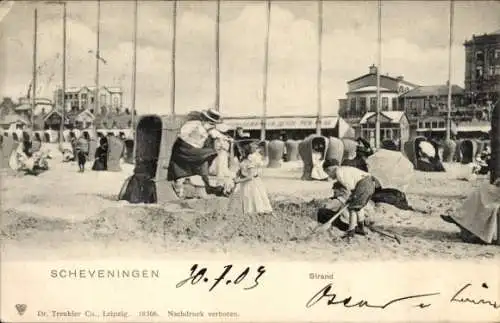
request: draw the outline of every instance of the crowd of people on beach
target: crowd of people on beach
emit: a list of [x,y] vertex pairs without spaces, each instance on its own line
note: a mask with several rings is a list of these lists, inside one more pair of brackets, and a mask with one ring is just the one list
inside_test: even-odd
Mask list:
[[[185,198],[184,189],[187,180],[193,182],[193,178],[199,177],[206,194],[234,198],[234,192],[238,191],[243,214],[273,214],[272,206],[262,178],[262,170],[265,166],[263,141],[251,138],[242,128],[232,130],[222,122],[222,118],[218,111],[209,109],[191,113],[187,121],[182,124],[172,146],[168,166],[167,181],[172,182],[172,189],[179,198]],[[318,209],[317,218],[320,223],[331,221],[333,225],[345,231],[344,238],[350,240],[357,235],[366,236],[366,223],[365,208],[370,201],[392,204],[403,210],[412,209],[403,192],[392,187],[383,187],[375,175],[371,172],[366,160],[376,152],[365,139],[357,138],[356,149],[347,152],[346,158],[339,160],[325,158],[325,142],[317,141],[312,146],[312,165],[311,180],[333,181],[331,200],[323,207]],[[60,147],[65,162],[75,161],[78,166],[78,172],[84,173],[87,162],[92,162],[92,171],[108,170],[109,140],[108,136],[98,135],[98,145],[92,147],[88,131],[77,137],[73,134],[67,144]],[[48,169],[48,161],[51,157],[49,151],[42,149],[42,140],[25,132],[15,155],[16,169],[35,176]],[[481,240],[489,243],[499,237],[491,233],[493,224],[487,223],[493,213],[483,212],[482,228],[474,216],[461,215],[457,217],[442,216],[444,221],[455,224],[464,232],[477,236],[478,231],[490,231],[488,238]],[[438,155],[436,145],[432,140],[422,139],[416,143],[415,157],[421,162],[427,163],[433,170],[443,168]],[[477,154],[472,169],[475,174],[487,174],[490,168],[491,150],[487,144],[482,151]],[[135,194],[143,194],[146,186],[150,196],[155,195],[154,179],[137,175],[133,180],[140,192]],[[155,203],[155,198],[139,199],[138,202]],[[496,212],[500,203],[495,202]],[[499,180],[495,185],[500,186]]]

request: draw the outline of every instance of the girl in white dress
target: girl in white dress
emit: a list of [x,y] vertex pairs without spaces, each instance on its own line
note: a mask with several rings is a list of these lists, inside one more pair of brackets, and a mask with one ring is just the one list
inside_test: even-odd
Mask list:
[[240,190],[242,206],[244,214],[272,214],[273,210],[264,185],[260,177],[261,175],[261,169],[264,164],[262,157],[258,151],[258,146],[256,143],[252,143],[244,147],[242,162],[240,164],[240,169],[237,176],[233,182],[241,184]]

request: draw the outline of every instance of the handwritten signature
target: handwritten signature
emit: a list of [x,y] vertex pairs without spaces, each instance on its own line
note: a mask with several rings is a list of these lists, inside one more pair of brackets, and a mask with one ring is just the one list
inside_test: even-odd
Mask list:
[[[434,296],[441,295],[441,293],[439,292],[420,294],[411,295],[392,299],[382,304],[374,304],[366,300],[353,301],[353,296],[343,297],[338,296],[338,294],[333,291],[333,283],[329,283],[322,288],[309,299],[306,304],[306,308],[310,308],[323,300],[327,300],[326,304],[327,306],[338,305],[342,305],[347,308],[364,308],[362,307],[371,308],[385,309],[390,306],[400,302],[411,300],[427,298]],[[480,298],[481,299],[476,299],[469,297],[462,297],[463,293],[473,284],[467,283],[449,300],[453,303],[467,303],[473,305],[487,305],[499,310],[500,306],[496,301],[487,300]],[[419,301],[421,302],[413,306],[421,309],[426,308],[432,305],[431,303]],[[483,282],[482,287],[484,288],[488,288],[487,284]]]

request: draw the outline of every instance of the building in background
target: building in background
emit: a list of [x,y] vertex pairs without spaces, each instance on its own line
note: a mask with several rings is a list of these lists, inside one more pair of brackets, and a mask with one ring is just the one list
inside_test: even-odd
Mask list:
[[[377,105],[377,66],[371,65],[368,73],[347,82],[348,90],[346,94],[346,98],[339,100],[339,115],[346,120],[355,131],[357,136],[361,136],[368,135],[365,139],[370,140],[370,132],[367,128],[366,119],[372,117],[376,111]],[[418,85],[405,80],[403,76],[394,77],[380,74],[380,81],[381,112],[388,111],[404,111],[404,106],[403,95],[408,92],[418,87]],[[402,122],[406,121],[406,116],[402,118],[397,117],[391,120],[398,120]],[[361,123],[362,119],[365,123],[362,127]],[[394,127],[391,124],[390,128]]]
[[[302,140],[309,135],[316,133],[316,126],[317,116],[281,116],[273,117],[266,117],[266,139],[269,140],[281,138],[298,140]],[[355,134],[354,131],[345,120],[337,116],[322,116],[321,122],[322,136],[345,137],[353,138]],[[250,138],[260,138],[260,134],[262,126],[262,117],[225,117],[223,122],[235,130],[240,127],[250,134]]]
[[[122,110],[123,108],[122,102],[123,94],[122,88],[117,87],[101,86],[97,92],[95,86],[84,86],[79,88],[68,88],[65,93],[66,107],[66,111],[81,112],[79,111],[88,110],[95,115],[106,115],[109,111]],[[58,108],[62,106],[62,89],[57,89],[54,93],[54,100],[55,104]],[[95,102],[98,93],[99,97],[99,111],[95,111]]]
[[[407,117],[404,111],[381,111],[380,128],[380,141],[389,140],[400,142],[405,142],[409,140],[410,136],[410,125]],[[375,136],[376,112],[367,112],[359,122],[361,130],[361,137],[369,141],[373,147],[375,144]]]
[[473,35],[472,39],[468,40],[464,43],[465,51],[465,90],[469,103],[488,107],[491,114],[491,106],[499,99],[500,85],[500,29],[492,33],[480,35]]

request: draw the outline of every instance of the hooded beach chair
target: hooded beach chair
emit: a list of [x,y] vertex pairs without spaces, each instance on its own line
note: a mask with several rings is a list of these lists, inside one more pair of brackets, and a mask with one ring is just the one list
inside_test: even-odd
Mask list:
[[19,142],[15,141],[12,136],[7,137],[5,136],[1,136],[0,149],[0,169],[6,169],[10,168],[10,161],[13,154],[16,153],[17,148],[19,144]]
[[107,171],[118,172],[122,170],[120,163],[121,158],[123,154],[124,142],[123,144],[122,140],[115,136],[107,136],[108,145],[107,164]]
[[178,200],[178,198],[172,187],[172,182],[167,180],[168,168],[173,145],[177,138],[182,124],[187,120],[187,116],[172,116],[144,115],[139,118],[136,129],[135,154],[135,163],[134,174],[125,180],[118,196],[119,200],[125,200],[131,203],[160,203]]
[[477,141],[470,139],[464,139],[460,144],[461,161],[462,164],[468,164],[473,162],[478,150],[478,146]]
[[284,155],[285,149],[285,144],[282,140],[274,139],[276,140],[271,140],[268,145],[268,163],[267,167],[270,168],[277,168],[281,167]]
[[[440,159],[439,154],[439,147],[436,142],[430,141],[423,136],[419,136],[408,141],[404,145],[404,153],[413,165],[416,170],[428,172],[444,172],[445,170]],[[422,159],[420,155],[420,150],[419,146],[421,142],[428,142],[433,146],[434,150],[434,158],[431,158],[429,162]]]
[[299,152],[299,144],[300,142],[296,140],[288,139],[285,143],[286,153],[287,151],[286,158],[286,162],[296,161],[300,159]]
[[303,162],[303,173],[301,179],[304,180],[313,180],[312,176],[313,166],[313,155],[314,151],[313,147],[316,147],[322,155],[322,160],[326,160],[328,145],[328,140],[326,137],[313,134],[307,137],[299,143],[299,155]]

